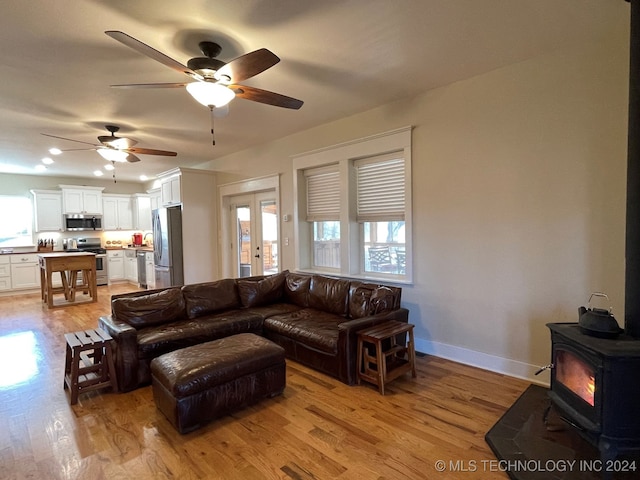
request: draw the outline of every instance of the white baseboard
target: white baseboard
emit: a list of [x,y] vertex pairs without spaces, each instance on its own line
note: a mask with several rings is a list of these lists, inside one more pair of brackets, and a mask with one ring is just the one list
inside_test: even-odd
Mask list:
[[538,376],[533,375],[539,370],[540,365],[533,365],[522,362],[480,352],[475,351],[452,345],[415,338],[415,351],[447,359],[453,361],[525,380],[540,385],[549,387],[549,372],[544,372]]

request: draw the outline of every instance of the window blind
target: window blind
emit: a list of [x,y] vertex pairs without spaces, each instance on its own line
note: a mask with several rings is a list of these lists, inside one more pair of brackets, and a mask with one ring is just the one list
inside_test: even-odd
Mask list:
[[404,158],[395,154],[358,160],[354,163],[357,174],[357,221],[362,222],[385,221],[404,221],[405,215],[405,163]]
[[305,171],[307,187],[307,221],[338,221],[340,218],[340,181],[338,167],[334,166]]

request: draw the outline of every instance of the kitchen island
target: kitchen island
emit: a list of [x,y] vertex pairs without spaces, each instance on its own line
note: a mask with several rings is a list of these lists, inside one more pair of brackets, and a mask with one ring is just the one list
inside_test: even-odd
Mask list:
[[[96,261],[94,253],[78,252],[55,252],[38,254],[38,261],[40,269],[41,287],[41,299],[50,308],[79,303],[76,299],[77,289],[89,294],[90,302],[97,302]],[[60,272],[62,287],[53,286],[53,272]],[[54,301],[54,294],[64,294],[64,300]],[[82,272],[82,281],[78,285],[78,272]]]

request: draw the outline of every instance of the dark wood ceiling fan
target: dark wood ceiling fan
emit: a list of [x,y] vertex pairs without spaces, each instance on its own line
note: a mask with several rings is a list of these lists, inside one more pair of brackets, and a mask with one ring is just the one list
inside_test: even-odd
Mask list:
[[132,49],[157,61],[174,70],[190,77],[194,81],[187,83],[162,83],[110,85],[119,88],[172,88],[187,87],[188,91],[197,101],[212,108],[223,105],[208,105],[198,98],[191,90],[190,85],[198,87],[198,81],[202,84],[218,85],[229,89],[234,95],[227,94],[229,101],[235,97],[275,106],[292,109],[298,109],[303,105],[303,101],[283,95],[253,87],[245,86],[237,83],[248,79],[264,71],[278,63],[281,59],[266,48],[256,50],[236,58],[226,63],[216,58],[222,50],[218,43],[206,41],[200,42],[199,46],[204,56],[190,59],[186,66],[148,45],[121,31],[105,31],[107,35]]
[[164,156],[176,156],[178,152],[135,147],[138,142],[136,140],[124,137],[119,137],[114,134],[119,131],[119,127],[114,125],[105,125],[105,128],[112,134],[98,136],[97,138],[100,143],[98,144],[42,133],[42,135],[49,137],[92,146],[91,148],[71,149],[62,149],[62,151],[96,150],[103,158],[112,161],[128,162],[132,163],[141,161],[136,155],[138,154]]

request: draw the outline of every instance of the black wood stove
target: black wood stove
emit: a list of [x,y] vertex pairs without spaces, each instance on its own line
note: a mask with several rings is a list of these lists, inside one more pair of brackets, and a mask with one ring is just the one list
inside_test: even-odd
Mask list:
[[549,323],[552,341],[552,361],[550,398],[561,417],[574,427],[582,436],[599,449],[603,461],[612,461],[619,455],[640,453],[640,383],[638,377],[640,370],[640,339],[624,334],[611,338],[602,338],[586,334],[576,323]]

